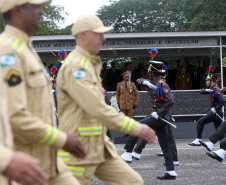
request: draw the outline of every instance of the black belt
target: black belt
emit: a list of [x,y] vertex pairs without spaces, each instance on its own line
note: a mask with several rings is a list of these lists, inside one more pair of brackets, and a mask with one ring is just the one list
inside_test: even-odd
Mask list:
[[152,107],[151,111],[154,112],[161,110],[159,109],[153,109]]

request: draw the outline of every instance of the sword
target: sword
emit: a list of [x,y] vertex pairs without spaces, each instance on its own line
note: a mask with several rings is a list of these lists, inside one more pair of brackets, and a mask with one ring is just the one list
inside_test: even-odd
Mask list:
[[171,123],[163,118],[160,117],[158,118],[171,126],[175,128],[177,128],[177,126],[176,125]]
[[218,115],[220,114],[216,113],[215,112],[216,116],[218,116],[219,119],[220,117],[221,121],[225,121]]

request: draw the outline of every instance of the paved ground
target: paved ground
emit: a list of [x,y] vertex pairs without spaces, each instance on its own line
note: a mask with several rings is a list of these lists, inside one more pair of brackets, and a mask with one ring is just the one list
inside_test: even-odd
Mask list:
[[[143,152],[142,157],[140,161],[135,160],[129,165],[140,174],[143,178],[146,185],[226,185],[226,160],[221,163],[211,158],[206,155],[206,149],[203,147],[193,147],[188,145],[187,143],[192,141],[192,139],[176,139],[177,146],[180,165],[175,167],[176,172],[178,175],[177,179],[172,181],[161,181],[156,179],[156,176],[163,175],[165,172],[165,168],[163,165],[163,157],[159,157],[155,154],[161,152],[160,148],[158,144],[154,145],[148,145]],[[90,185],[107,185],[104,183],[95,177]],[[124,144],[116,144],[117,151],[121,155],[124,151]],[[215,144],[214,150],[219,149],[219,144]],[[205,138],[203,141],[207,141]]]

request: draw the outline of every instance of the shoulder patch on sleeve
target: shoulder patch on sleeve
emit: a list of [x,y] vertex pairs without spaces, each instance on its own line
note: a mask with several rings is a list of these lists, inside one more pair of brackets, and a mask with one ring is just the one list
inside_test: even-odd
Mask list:
[[84,69],[80,69],[73,72],[73,74],[74,78],[78,80],[79,79],[86,77],[86,73]]
[[20,84],[22,80],[21,81],[21,76],[19,72],[12,70],[10,70],[7,75],[6,78],[7,82],[9,86],[14,86]]
[[9,54],[1,56],[0,55],[0,59],[1,67],[12,66],[12,65],[16,65],[16,59],[14,54],[12,53]]

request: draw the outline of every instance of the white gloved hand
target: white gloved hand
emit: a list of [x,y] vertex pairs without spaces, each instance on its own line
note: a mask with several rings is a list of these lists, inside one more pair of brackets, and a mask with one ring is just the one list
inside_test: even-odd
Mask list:
[[211,108],[212,113],[215,114],[216,112],[215,108]]
[[152,111],[151,116],[157,120],[158,120],[159,116],[157,113],[158,112],[153,112]]
[[213,90],[209,89],[205,89],[205,92],[213,92]]
[[157,86],[154,85],[148,81],[143,81],[142,83],[143,85],[147,85],[150,89],[157,89]]

